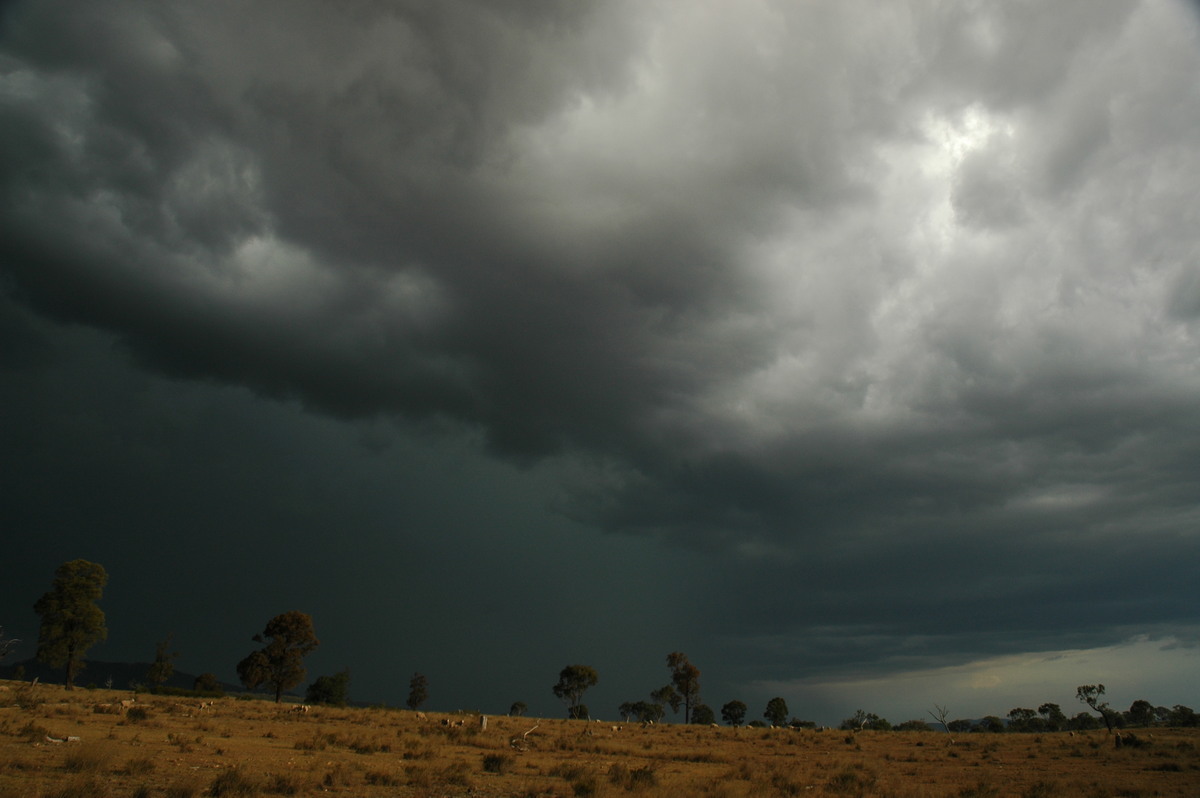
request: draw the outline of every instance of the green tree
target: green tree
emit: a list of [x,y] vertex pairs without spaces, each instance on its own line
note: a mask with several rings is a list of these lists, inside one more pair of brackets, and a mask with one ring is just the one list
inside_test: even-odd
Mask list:
[[333,675],[327,676],[320,676],[309,685],[306,691],[305,702],[312,704],[322,704],[341,707],[348,703],[348,687],[350,679],[350,672],[348,668]]
[[1014,708],[1008,713],[1009,723],[1008,730],[1015,732],[1033,732],[1042,730],[1044,725],[1033,709],[1023,708]]
[[1005,731],[1005,725],[1002,719],[997,716],[989,715],[981,719],[978,727],[981,731],[995,733],[1001,733]]
[[672,712],[677,713],[682,703],[682,698],[672,685],[668,684],[650,693],[652,701],[664,707],[669,706]]
[[746,704],[739,700],[732,700],[724,705],[721,710],[722,718],[727,724],[735,727],[740,726],[744,723],[746,713],[748,708]]
[[1138,726],[1148,726],[1152,724],[1154,720],[1155,710],[1154,706],[1145,700],[1136,700],[1131,705],[1126,714],[1126,718],[1129,725]]
[[276,704],[280,702],[283,692],[300,684],[306,676],[306,670],[303,666],[303,657],[319,646],[310,615],[297,611],[290,611],[276,616],[268,622],[263,632],[252,637],[255,642],[267,644],[261,649],[253,652],[237,664],[237,670],[240,680],[251,691],[264,683],[274,688]]
[[1047,702],[1038,707],[1038,712],[1042,718],[1046,729],[1053,731],[1059,731],[1065,728],[1067,719],[1062,711],[1060,706],[1054,703]]
[[1105,693],[1105,687],[1102,683],[1097,685],[1084,685],[1077,687],[1077,699],[1090,707],[1100,715],[1109,733],[1112,732],[1114,719],[1111,715],[1115,714],[1110,708],[1108,703],[1099,700]]
[[690,723],[691,708],[699,701],[700,693],[700,686],[699,682],[700,670],[689,662],[688,658],[681,652],[672,652],[667,657],[667,665],[671,672],[671,686],[675,689],[684,708],[684,723]]
[[1077,731],[1090,730],[1099,728],[1101,724],[1099,720],[1094,716],[1086,712],[1080,712],[1068,720],[1066,724],[1066,728]]
[[170,650],[173,639],[173,633],[169,633],[166,639],[158,642],[156,646],[156,652],[154,661],[146,673],[146,680],[153,690],[160,687],[170,678],[174,671],[174,660],[179,654]]
[[1174,705],[1169,714],[1169,725],[1176,727],[1195,727],[1200,725],[1200,717],[1192,708],[1182,705]]
[[408,708],[415,711],[425,704],[429,696],[429,685],[427,677],[416,671],[411,679],[409,684],[410,690],[406,703]]
[[914,731],[923,732],[932,731],[930,725],[922,719],[913,719],[898,724],[895,728],[896,731]]
[[782,726],[785,724],[789,711],[785,700],[781,697],[773,697],[767,704],[763,716],[773,726]]
[[194,678],[193,689],[198,692],[213,693],[224,693],[221,685],[214,673],[206,672]]
[[509,715],[515,717],[519,717],[524,715],[528,708],[526,703],[522,701],[516,701],[510,706]]
[[625,702],[620,705],[618,710],[623,719],[634,719],[642,723],[651,722],[656,723],[661,720],[665,712],[662,704],[640,700],[636,702]]
[[891,729],[891,724],[885,719],[874,713],[868,713],[859,708],[853,716],[842,721],[840,728],[844,730],[865,729],[870,729],[884,731]]
[[598,675],[594,668],[583,665],[568,665],[560,673],[558,682],[552,688],[555,696],[566,703],[568,708],[568,718],[579,718],[587,716],[586,708],[582,704],[582,698],[588,689],[598,683]]
[[707,704],[699,703],[692,708],[692,714],[691,723],[699,725],[711,725],[715,724],[715,716],[712,709]]
[[96,603],[101,597],[108,578],[105,568],[80,558],[63,564],[57,569],[50,591],[44,594],[33,607],[41,617],[37,653],[38,660],[52,667],[66,667],[65,687],[72,690],[75,678],[85,665],[83,657],[92,645],[105,639],[107,635],[104,613]]

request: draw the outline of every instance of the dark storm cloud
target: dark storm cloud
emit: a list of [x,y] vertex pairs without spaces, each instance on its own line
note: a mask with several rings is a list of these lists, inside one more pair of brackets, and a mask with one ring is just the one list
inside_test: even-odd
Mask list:
[[[420,422],[542,476],[535,492],[581,538],[595,529],[651,538],[710,561],[693,579],[726,579],[739,599],[707,607],[708,631],[759,651],[772,670],[800,658],[811,671],[916,661],[926,664],[1052,646],[1070,631],[1097,646],[1145,627],[1195,624],[1195,589],[1180,569],[1197,555],[1197,293],[1195,177],[1200,173],[1197,19],[1175,4],[855,5],[416,3],[109,4],[103,11],[65,2],[8,6],[0,55],[0,256],[11,301],[57,321],[104,329],[149,373],[248,390],[345,423]],[[5,313],[4,362],[19,374],[54,356],[57,326],[31,322],[26,309]],[[804,593],[779,601],[754,588],[764,581]]]

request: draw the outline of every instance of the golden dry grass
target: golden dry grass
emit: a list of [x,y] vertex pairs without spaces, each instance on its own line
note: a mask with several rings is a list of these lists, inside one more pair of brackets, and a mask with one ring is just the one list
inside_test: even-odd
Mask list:
[[[461,718],[432,712],[425,720],[406,710],[313,708],[303,715],[265,701],[223,698],[204,708],[200,699],[137,695],[138,712],[117,711],[112,705],[133,697],[128,692],[38,687],[33,697],[23,685],[7,681],[0,688],[0,798],[168,798],[339,794],[361,796],[699,796],[711,798],[812,795],[925,797],[930,796],[1194,796],[1200,793],[1200,731],[1172,729],[1137,730],[1146,745],[1116,749],[1105,732],[1041,734],[953,735],[931,733],[806,731],[661,725],[649,727],[490,716],[486,731],[470,716],[463,726],[443,726],[440,720]],[[525,746],[511,744],[536,724]]]

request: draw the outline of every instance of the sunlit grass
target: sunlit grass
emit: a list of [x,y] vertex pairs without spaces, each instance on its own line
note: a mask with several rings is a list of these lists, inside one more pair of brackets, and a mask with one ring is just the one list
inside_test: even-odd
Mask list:
[[0,796],[96,796],[194,798],[211,795],[256,796],[325,794],[370,795],[622,796],[700,796],[704,798],[811,795],[928,798],[933,796],[1194,795],[1200,772],[1200,730],[1136,730],[1141,744],[1118,748],[1104,731],[1081,734],[967,734],[951,737],[931,732],[862,732],[715,728],[666,724],[644,728],[548,719],[492,717],[482,730],[476,716],[429,714],[428,719],[400,710],[316,707],[303,715],[266,701],[222,699],[211,704],[181,697],[137,696],[144,719],[130,724],[127,711],[110,711],[129,693],[65,690],[41,685],[37,694],[0,708]]

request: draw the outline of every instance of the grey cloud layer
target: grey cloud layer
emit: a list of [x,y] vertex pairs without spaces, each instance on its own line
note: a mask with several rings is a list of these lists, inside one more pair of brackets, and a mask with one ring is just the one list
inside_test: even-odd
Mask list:
[[[848,625],[872,613],[838,583],[854,573],[898,590],[923,563],[942,558],[953,591],[1000,628],[1010,622],[984,598],[1029,596],[1029,584],[995,576],[1029,569],[1087,592],[1149,589],[1196,551],[1198,265],[1196,259],[1200,44],[1193,9],[1168,3],[999,4],[970,9],[936,4],[672,4],[374,3],[123,4],[99,11],[69,3],[16,4],[5,11],[0,104],[3,264],[15,296],[45,313],[114,331],[149,368],[240,385],[343,417],[389,414],[451,420],[482,429],[492,451],[527,462],[558,456],[582,469],[562,508],[582,521],[739,555],[772,576],[803,572]],[[1194,620],[1195,589],[1182,583],[1127,624]],[[730,627],[784,611],[749,607]],[[1101,606],[1078,623],[1103,626]],[[979,614],[945,619],[969,629]]]

